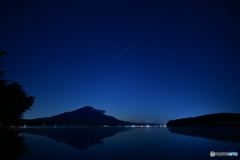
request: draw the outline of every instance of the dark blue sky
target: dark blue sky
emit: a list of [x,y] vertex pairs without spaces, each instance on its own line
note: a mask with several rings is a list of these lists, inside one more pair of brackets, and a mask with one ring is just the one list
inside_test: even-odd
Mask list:
[[136,122],[166,122],[171,119],[223,112],[240,112],[240,16],[240,3],[236,0],[180,0],[165,1],[155,0],[63,0],[39,1],[16,0],[0,0],[0,49],[9,53],[1,59],[3,70],[6,70],[5,78],[15,80],[24,86],[25,91],[36,97],[33,108],[25,114],[24,118],[30,119],[55,115],[63,112],[75,110],[88,105],[98,109],[107,110],[106,115],[111,115],[119,119]]

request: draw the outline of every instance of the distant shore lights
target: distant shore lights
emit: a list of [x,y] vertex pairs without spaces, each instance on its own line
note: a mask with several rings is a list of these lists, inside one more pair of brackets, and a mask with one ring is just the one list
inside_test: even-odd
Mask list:
[[166,127],[166,125],[125,125],[125,127]]

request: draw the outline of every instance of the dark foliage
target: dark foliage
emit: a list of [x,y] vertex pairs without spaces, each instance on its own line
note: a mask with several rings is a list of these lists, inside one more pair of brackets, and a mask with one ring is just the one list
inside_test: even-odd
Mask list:
[[216,114],[212,114],[195,117],[184,118],[175,120],[171,120],[166,124],[168,127],[175,126],[193,126],[206,127],[223,126],[240,126],[240,114],[234,113],[218,113]]
[[[18,82],[7,83],[11,80],[7,80],[3,78],[3,75],[4,71],[1,71],[0,74],[0,119],[0,123],[2,127],[7,127],[13,125],[18,125],[25,111],[30,109],[34,102],[34,97],[30,96],[23,90],[23,86],[17,83]],[[0,52],[0,56],[7,54],[4,51]]]

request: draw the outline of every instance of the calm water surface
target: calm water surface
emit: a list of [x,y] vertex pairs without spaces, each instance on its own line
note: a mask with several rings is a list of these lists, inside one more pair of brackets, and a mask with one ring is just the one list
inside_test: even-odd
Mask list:
[[24,141],[27,146],[27,151],[19,160],[79,160],[111,159],[128,160],[138,159],[142,160],[177,159],[239,159],[240,155],[236,157],[210,157],[210,151],[221,152],[237,152],[240,154],[240,135],[239,128],[181,128],[151,127],[141,128],[119,127],[54,127],[40,128],[25,128],[19,129],[19,136],[23,136],[25,140]]

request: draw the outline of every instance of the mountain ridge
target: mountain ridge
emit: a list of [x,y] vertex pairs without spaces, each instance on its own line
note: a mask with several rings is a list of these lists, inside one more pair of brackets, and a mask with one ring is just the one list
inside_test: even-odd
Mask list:
[[168,126],[166,127],[184,126],[193,126],[206,127],[225,126],[240,126],[240,113],[215,113],[213,114],[203,115],[201,116],[184,118],[173,120],[168,121],[166,125]]
[[96,109],[90,106],[85,106],[85,107],[77,109],[73,111],[61,113],[53,116],[49,117],[42,118],[32,119],[33,121],[51,124],[56,125],[101,125],[126,125],[133,124],[130,122],[119,120],[113,116],[105,115],[105,111],[103,110]]

